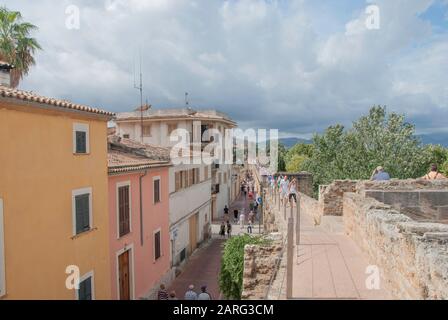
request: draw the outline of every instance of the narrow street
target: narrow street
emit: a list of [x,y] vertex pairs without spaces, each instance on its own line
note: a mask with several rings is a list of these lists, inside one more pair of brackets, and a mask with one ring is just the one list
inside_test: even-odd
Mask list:
[[[220,225],[222,221],[213,221],[212,228],[212,238],[209,243],[195,252],[190,258],[179,277],[175,278],[168,292],[175,291],[178,299],[182,300],[186,291],[190,285],[194,285],[196,293],[199,293],[203,285],[206,285],[213,299],[222,299],[219,287],[219,277],[221,262],[222,250],[227,238],[219,236]],[[232,224],[232,236],[245,234],[247,231],[248,213],[250,212],[250,200],[242,193],[237,200],[229,206],[229,210],[230,220]],[[237,208],[240,213],[243,208],[246,216],[245,228],[241,228],[239,224],[234,221],[233,210]],[[259,225],[259,219],[256,219],[256,223],[253,226],[253,234],[258,234],[262,233],[262,226]]]
[[189,260],[180,276],[175,279],[169,289],[169,292],[175,291],[179,300],[182,300],[186,291],[191,284],[195,285],[195,290],[198,294],[201,290],[201,286],[206,285],[213,299],[220,299],[219,282],[218,284],[223,245],[225,241],[213,238],[209,244],[195,252]]

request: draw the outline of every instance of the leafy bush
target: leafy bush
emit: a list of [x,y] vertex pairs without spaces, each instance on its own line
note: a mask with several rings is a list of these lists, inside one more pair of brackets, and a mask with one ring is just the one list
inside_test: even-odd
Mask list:
[[220,290],[227,299],[241,299],[243,278],[244,262],[244,249],[246,245],[259,245],[266,244],[269,242],[260,236],[255,237],[245,234],[245,235],[233,237],[226,242],[221,263],[221,269],[219,277],[219,282]]

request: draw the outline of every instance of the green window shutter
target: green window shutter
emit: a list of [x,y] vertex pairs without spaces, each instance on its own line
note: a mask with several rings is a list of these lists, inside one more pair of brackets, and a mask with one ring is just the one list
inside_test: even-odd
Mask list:
[[86,132],[80,131],[76,131],[76,153],[83,154],[83,153],[87,153],[87,137]]
[[79,195],[75,197],[76,217],[76,234],[79,234],[84,232],[90,230],[90,212],[89,208],[90,204],[90,196],[89,194],[85,194],[83,195]]
[[78,294],[79,300],[91,300],[93,299],[92,294],[92,280],[91,276],[80,283]]

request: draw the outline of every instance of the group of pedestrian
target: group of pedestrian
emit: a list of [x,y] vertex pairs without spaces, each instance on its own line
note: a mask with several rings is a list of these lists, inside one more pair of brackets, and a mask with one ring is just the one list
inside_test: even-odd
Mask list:
[[219,235],[224,238],[225,238],[227,232],[227,237],[230,238],[231,238],[232,229],[232,225],[230,221],[222,221],[220,228],[220,230]]
[[[184,296],[184,300],[212,300],[212,298],[211,294],[207,292],[207,287],[208,286],[204,285],[201,287],[201,291],[199,294],[194,291],[194,285],[190,285]],[[169,295],[164,284],[161,284],[158,293],[158,300],[179,300],[176,295],[176,291],[172,291]]]
[[286,205],[286,201],[292,202],[293,199],[296,204],[297,202],[298,183],[296,178],[289,179],[287,175],[280,175],[276,180],[273,176],[269,177],[271,189],[274,191],[277,189],[280,193],[280,200],[283,205]]

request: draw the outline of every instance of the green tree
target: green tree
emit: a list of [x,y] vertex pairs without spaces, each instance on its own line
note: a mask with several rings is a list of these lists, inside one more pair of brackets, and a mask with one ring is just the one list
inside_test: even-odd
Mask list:
[[287,172],[298,172],[303,171],[303,165],[307,159],[311,157],[313,153],[313,145],[309,144],[299,143],[294,146],[288,150],[285,157],[286,169]]
[[15,66],[11,74],[11,86],[17,87],[21,79],[28,74],[31,66],[35,65],[35,61],[34,56],[37,50],[41,50],[41,47],[35,38],[31,38],[30,34],[34,31],[38,29],[35,25],[23,21],[22,18],[21,13],[16,11],[10,11],[4,7],[0,7],[0,59]]
[[349,130],[345,131],[343,126],[338,125],[328,128],[325,134],[314,136],[314,149],[313,156],[303,164],[305,170],[312,172],[315,176],[316,185],[327,184],[336,179],[369,179],[374,169],[381,164],[393,177],[402,179],[419,177],[424,174],[431,161],[431,155],[427,148],[423,147],[416,135],[414,126],[406,122],[404,116],[394,113],[387,114],[385,107],[375,106],[370,111],[368,115],[362,117],[357,121],[353,123],[353,127]]
[[288,157],[288,161],[286,163],[286,171],[289,173],[295,173],[303,171],[303,166],[305,162],[308,158],[307,156],[298,154],[295,154],[290,157]]
[[267,244],[267,241],[261,237],[252,237],[246,234],[247,235],[233,237],[226,242],[221,263],[221,269],[219,277],[219,282],[220,290],[227,299],[241,299],[243,279],[244,263],[244,249],[246,245],[258,245]]

